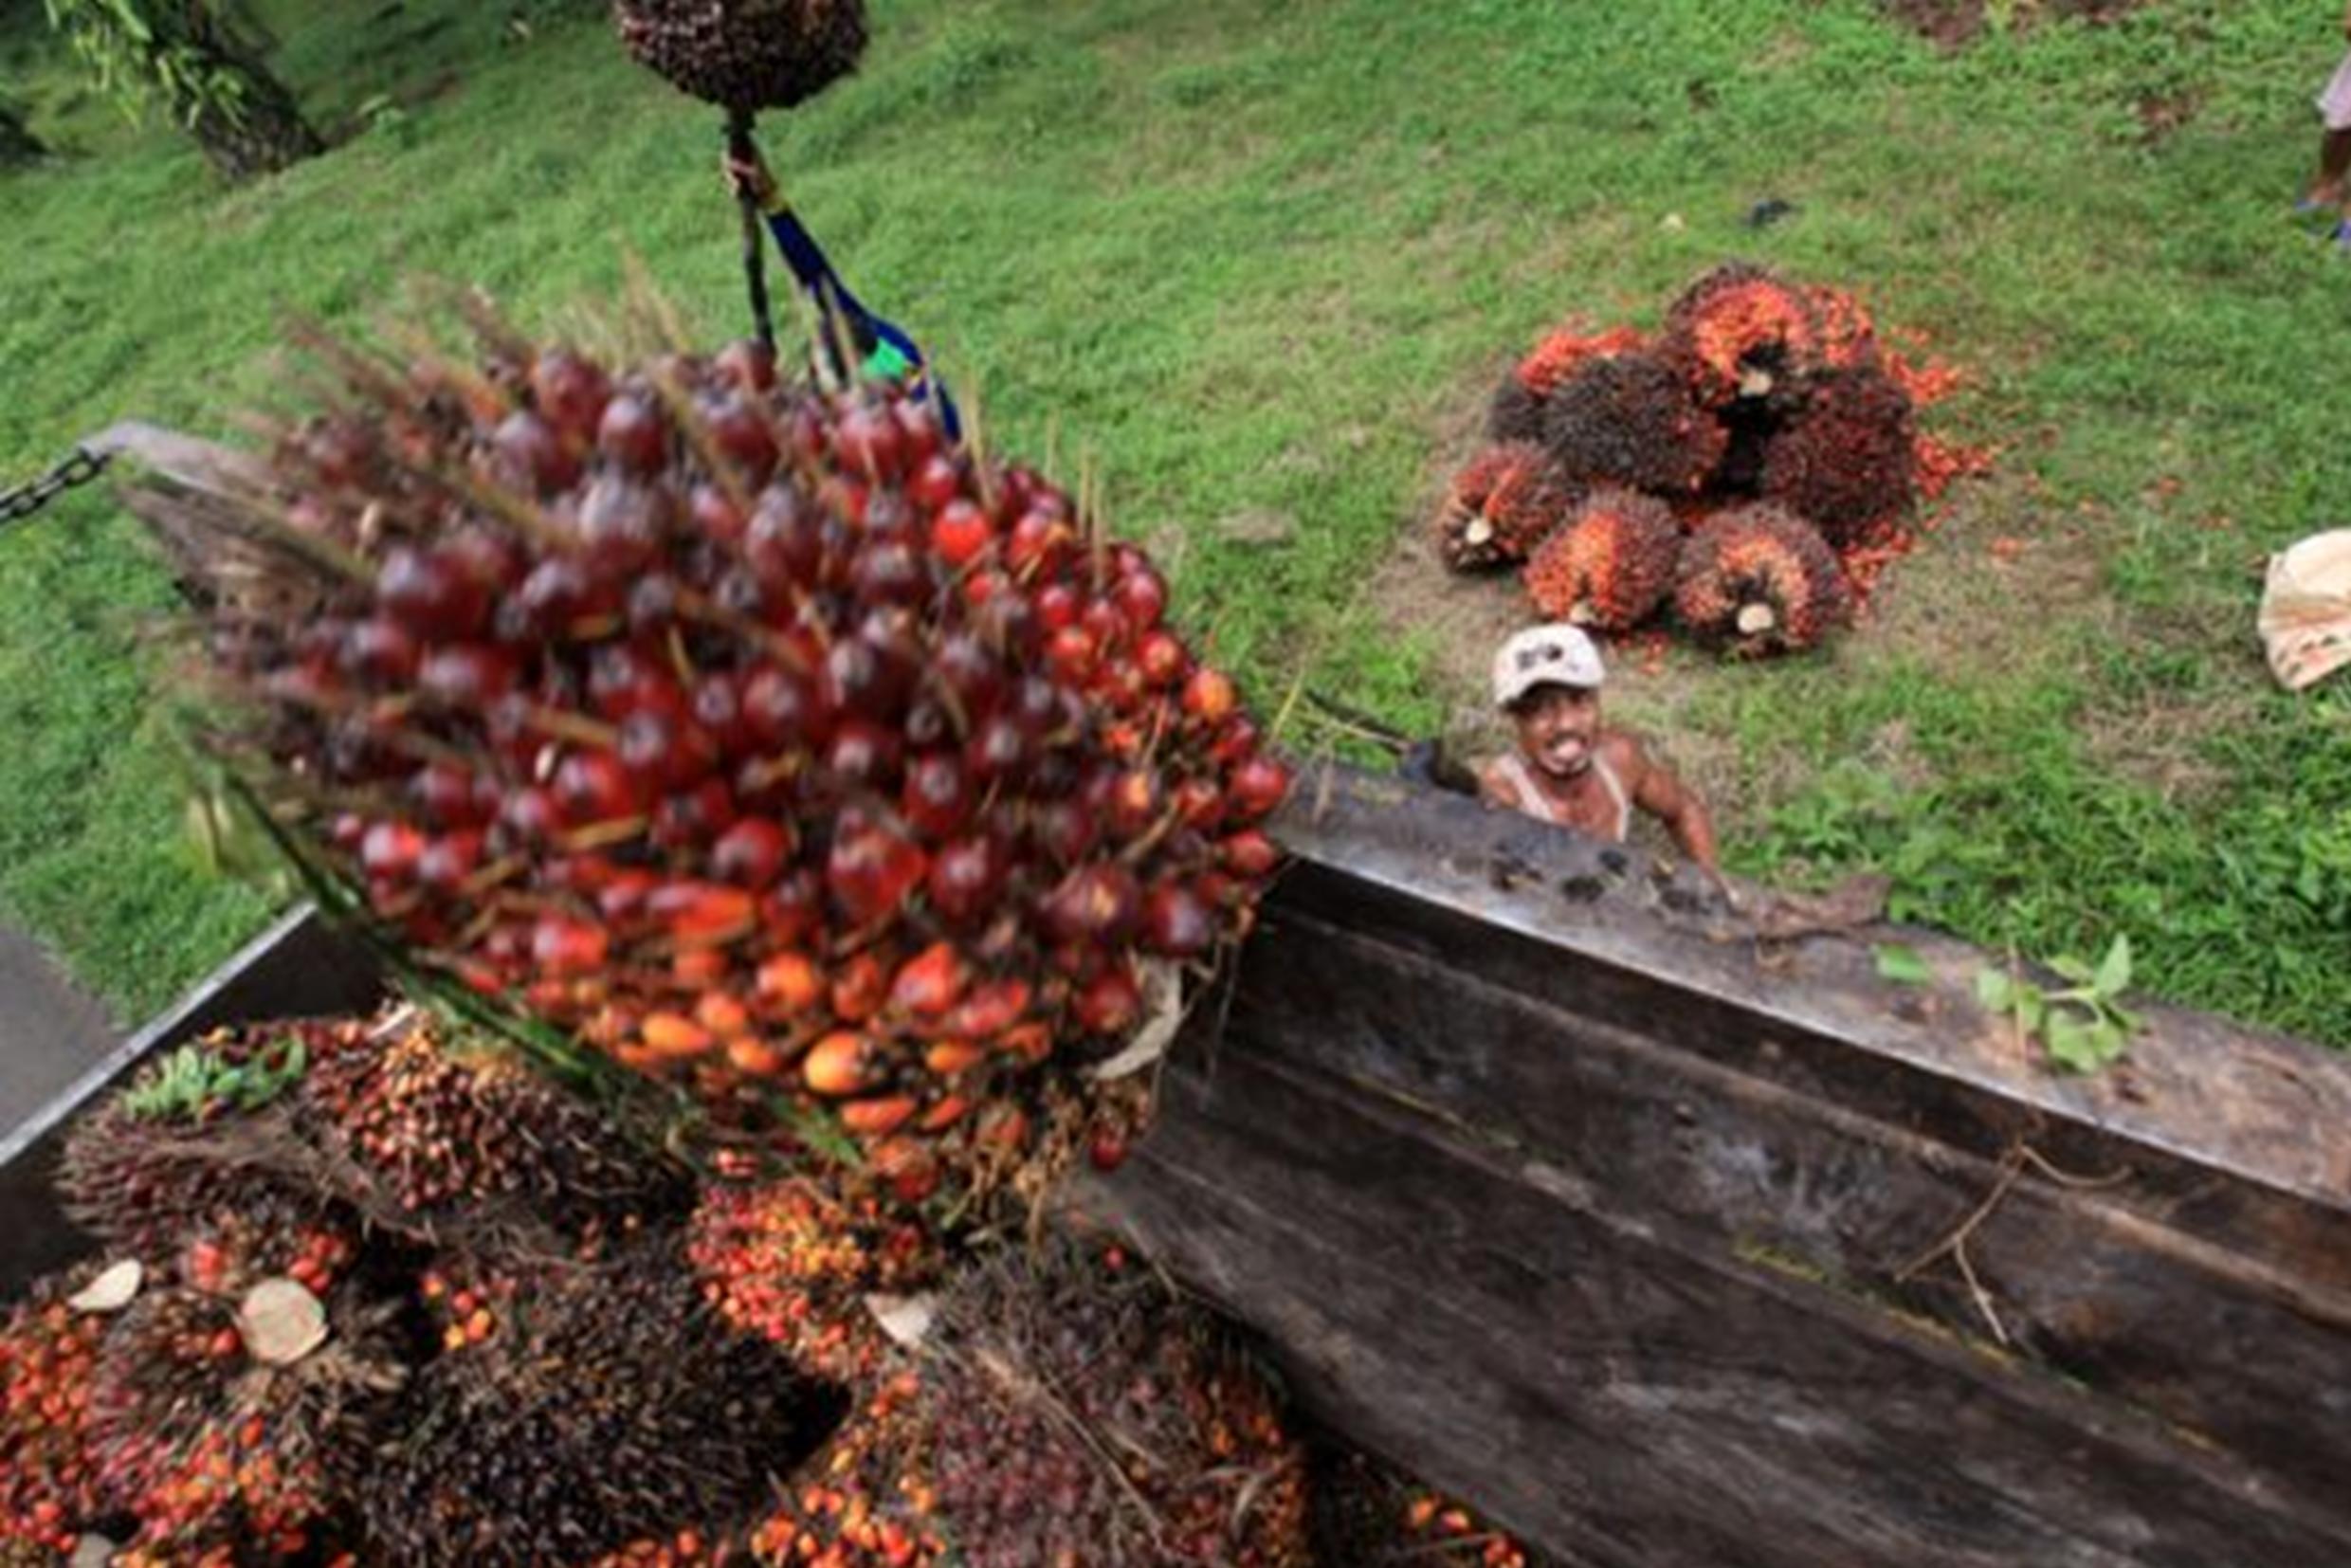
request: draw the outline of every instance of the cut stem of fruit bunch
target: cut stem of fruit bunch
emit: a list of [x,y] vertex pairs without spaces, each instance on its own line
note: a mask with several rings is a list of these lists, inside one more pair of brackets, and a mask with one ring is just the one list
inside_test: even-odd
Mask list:
[[697,1097],[721,1124],[774,1132],[812,1112],[831,1116],[906,1197],[1027,1144],[1055,1091],[1077,1092],[1141,1019],[1146,965],[1205,966],[1243,936],[1277,854],[1261,828],[1290,786],[1228,679],[1167,624],[1168,585],[1139,548],[1107,538],[1067,494],[1032,469],[950,447],[929,410],[878,386],[835,395],[782,381],[756,345],[613,367],[498,329],[481,365],[384,363],[355,348],[317,346],[341,389],[334,406],[276,441],[267,498],[144,491],[133,502],[203,581],[200,645],[230,695],[207,739],[247,775],[304,855],[421,959]]

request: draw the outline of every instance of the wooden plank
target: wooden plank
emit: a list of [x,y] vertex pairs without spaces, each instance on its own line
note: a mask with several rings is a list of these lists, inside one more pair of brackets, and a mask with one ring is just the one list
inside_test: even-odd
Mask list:
[[2121,1568],[2210,1568],[2351,1560],[2351,1538],[2286,1506],[2266,1477],[2112,1402],[1752,1262],[1567,1172],[1464,1143],[1424,1116],[1267,1062],[1229,1040],[1214,1067],[1174,1076],[1167,1117],[1126,1173],[1088,1196],[1190,1282],[1270,1338],[1301,1395],[1336,1425],[1482,1504],[1529,1539],[1576,1559],[1643,1568],[1681,1565]]

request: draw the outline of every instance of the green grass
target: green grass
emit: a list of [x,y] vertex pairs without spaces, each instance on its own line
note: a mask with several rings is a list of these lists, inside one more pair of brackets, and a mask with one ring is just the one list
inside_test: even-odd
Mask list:
[[[1506,356],[1559,313],[1649,319],[1688,275],[1732,253],[1849,284],[1981,374],[1952,418],[2003,447],[2002,471],[1894,583],[1886,622],[1803,666],[1713,672],[1678,659],[1679,719],[1714,738],[1734,858],[1749,871],[1893,870],[1904,913],[2041,955],[2131,932],[2147,983],[2171,996],[2345,1044],[2351,1024],[2351,705],[2271,695],[2250,639],[2262,553],[2334,520],[2351,468],[2330,390],[2351,279],[2282,219],[2310,148],[2308,96],[2340,44],[2305,4],[2176,0],[2107,29],[2050,26],[1944,57],[1885,24],[1863,0],[1599,6],[1560,1],[884,0],[867,73],[769,131],[774,160],[852,280],[933,345],[1008,446],[1093,456],[1122,528],[1175,551],[1180,609],[1274,701],[1301,672],[1405,723],[1433,724],[1467,694],[1443,688],[1430,636],[1402,634],[1361,587],[1422,505],[1433,471]],[[279,66],[330,123],[383,94],[401,107],[324,157],[246,190],[217,189],[185,141],[77,95],[23,6],[0,14],[0,53],[46,133],[80,155],[1,182],[0,350],[12,373],[0,417],[0,476],[35,471],[77,435],[128,412],[207,430],[272,388],[268,351],[288,310],[364,326],[417,270],[484,283],[533,324],[618,287],[629,246],[713,337],[740,330],[731,211],[716,191],[711,116],[628,65],[583,6],[542,5],[529,44],[503,38],[504,7],[288,3]],[[91,498],[0,540],[0,902],[134,1014],[201,972],[263,914],[254,895],[205,877],[179,838],[181,784],[133,651],[138,618],[163,602],[128,525]],[[2148,144],[2135,105],[2185,91],[2199,106],[2183,130]],[[2039,541],[2007,578],[1980,558],[1995,531]],[[1797,202],[1797,218],[1758,235],[1737,220],[1767,194]],[[1272,543],[1224,526],[1245,514],[1290,520]]]

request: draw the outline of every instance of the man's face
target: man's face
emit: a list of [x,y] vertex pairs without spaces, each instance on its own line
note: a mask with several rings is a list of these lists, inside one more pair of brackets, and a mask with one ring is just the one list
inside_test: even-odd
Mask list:
[[1597,689],[1546,684],[1526,695],[1512,711],[1521,750],[1530,762],[1554,777],[1564,779],[1577,775],[1592,765],[1599,735],[1600,704]]

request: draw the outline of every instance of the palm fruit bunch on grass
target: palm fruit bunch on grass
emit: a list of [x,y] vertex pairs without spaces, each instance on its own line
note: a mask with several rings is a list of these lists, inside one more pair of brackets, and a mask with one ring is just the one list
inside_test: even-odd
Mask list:
[[1694,283],[1671,306],[1662,343],[1663,354],[1677,366],[1694,395],[1708,408],[1721,409],[1741,401],[1789,409],[1801,403],[1812,378],[1823,368],[1825,329],[1814,294],[1759,266],[1736,262],[1715,269]]
[[329,347],[346,405],[281,439],[253,495],[136,494],[133,501],[205,580],[204,644],[227,695],[212,746],[242,765],[314,872],[348,889],[418,958],[579,1036],[617,1063],[687,1089],[721,1122],[763,1126],[828,1111],[909,1194],[937,1183],[941,1141],[966,1123],[1003,1125],[1048,1082],[1077,1083],[1139,1022],[1144,964],[1205,962],[1242,935],[1277,854],[1260,827],[1290,787],[1233,687],[1164,623],[1167,585],[1140,550],[1104,538],[1068,496],[1033,471],[948,448],[930,409],[882,387],[836,394],[779,384],[756,350],[664,357],[616,374],[575,354],[496,341],[485,372],[444,360],[409,370]]
[[71,1286],[61,1281],[18,1304],[0,1325],[0,1549],[21,1551],[29,1559],[54,1565],[70,1553],[85,1522],[108,1511],[98,1468],[87,1449],[91,1383],[105,1326],[102,1318],[70,1304]]
[[1614,483],[1674,497],[1697,494],[1722,461],[1728,441],[1723,426],[1691,395],[1689,383],[1671,361],[1657,354],[1632,353],[1589,360],[1549,395],[1544,413],[1543,441],[1557,466],[1571,478],[1591,483]]
[[1824,374],[1815,380],[1805,405],[1769,443],[1759,483],[1762,497],[1813,523],[1832,548],[1846,549],[1865,542],[1872,529],[1907,508],[1915,492],[1917,436],[1912,400],[1882,369],[1864,367]]
[[1543,617],[1613,632],[1627,631],[1646,620],[1671,597],[1682,544],[1681,525],[1665,503],[1639,492],[1610,485],[1592,492],[1529,560],[1524,576],[1531,598]]
[[489,1050],[410,1011],[374,1026],[343,1025],[321,1042],[302,1086],[301,1101],[344,1194],[373,1222],[447,1245],[497,1226],[544,1229],[567,1246],[592,1246],[654,1215],[682,1209],[687,1183],[629,1133],[624,1121],[553,1084],[506,1050]]
[[868,39],[863,0],[614,0],[615,22],[624,44],[635,59],[690,95],[731,109],[790,108],[811,98],[854,69]]
[[933,1232],[871,1193],[791,1177],[760,1186],[713,1182],[706,1187],[690,1226],[688,1254],[711,1304],[731,1324],[782,1347],[796,1367],[854,1388],[868,1385],[888,1359],[888,1342],[866,1304],[867,1295],[909,1296],[935,1286],[946,1269],[946,1260]]
[[355,1485],[370,1541],[394,1560],[426,1568],[519,1568],[588,1563],[643,1543],[675,1542],[682,1528],[715,1540],[752,1522],[775,1483],[811,1449],[830,1412],[822,1392],[796,1378],[769,1346],[732,1332],[704,1304],[672,1247],[640,1247],[601,1266],[553,1264],[530,1278],[511,1317],[477,1346],[434,1359],[412,1379],[395,1414],[394,1431]]
[[1019,1568],[1059,1562],[1161,1568],[1297,1568],[1307,1561],[1303,1458],[1262,1378],[1220,1340],[1212,1324],[1139,1271],[1121,1274],[1066,1246],[1036,1260],[992,1260],[960,1280],[920,1358],[929,1471],[942,1525],[965,1568]]
[[1488,411],[1487,435],[1495,443],[1542,440],[1545,410],[1553,392],[1590,360],[1638,353],[1647,345],[1639,332],[1620,328],[1591,335],[1573,326],[1562,326],[1546,335],[1515,367],[1495,392]]
[[333,1291],[323,1300],[290,1280],[277,1278],[230,1298],[173,1282],[146,1288],[109,1330],[92,1381],[91,1449],[109,1494],[138,1520],[138,1541],[156,1552],[182,1552],[228,1543],[255,1560],[290,1560],[315,1548],[321,1529],[333,1530],[353,1476],[367,1466],[378,1421],[408,1374],[386,1307],[352,1286]]
[[1719,514],[1695,531],[1684,546],[1675,594],[1676,612],[1690,631],[1741,658],[1812,648],[1850,615],[1850,593],[1838,560],[1812,525],[1777,506],[1758,503]]
[[1448,566],[1456,572],[1472,572],[1524,560],[1533,548],[1558,526],[1578,495],[1541,447],[1530,441],[1508,441],[1484,448],[1452,479],[1436,519],[1438,551]]

